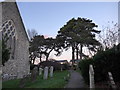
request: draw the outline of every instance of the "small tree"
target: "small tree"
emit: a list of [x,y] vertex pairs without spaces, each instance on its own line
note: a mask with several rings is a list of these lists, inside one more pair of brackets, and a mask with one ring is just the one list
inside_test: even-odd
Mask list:
[[116,23],[115,25],[112,21],[112,25],[114,25],[112,27],[108,26],[105,27],[99,35],[99,41],[101,42],[104,49],[104,50],[109,49],[115,46],[116,44],[117,46],[118,40],[118,24]]
[[30,43],[29,53],[30,63],[30,64],[34,64],[35,60],[38,55],[35,54],[37,54],[36,51],[36,45],[35,44],[37,43],[31,44],[31,43],[34,37],[38,35],[37,31],[35,29],[29,30],[28,28],[27,32],[28,30],[28,35],[30,40],[29,44]]
[[8,46],[7,48],[7,43],[8,39],[9,38],[6,37],[2,38],[2,63],[3,67],[6,61],[7,62],[9,60],[10,56],[10,52]]
[[30,41],[34,36],[38,35],[37,31],[34,29],[29,30],[28,28],[27,32],[28,30],[28,34]]
[[[29,50],[30,54],[30,60],[32,63],[32,60],[34,65],[35,59],[37,57],[41,58],[40,59],[40,63],[41,62],[42,54],[42,52],[41,52],[44,41],[44,36],[42,35],[39,35],[35,36],[31,39],[30,44]],[[39,55],[38,56],[38,54],[39,54]]]

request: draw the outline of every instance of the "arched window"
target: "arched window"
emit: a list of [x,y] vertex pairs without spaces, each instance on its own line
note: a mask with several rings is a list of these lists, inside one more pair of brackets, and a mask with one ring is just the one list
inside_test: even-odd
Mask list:
[[11,52],[10,59],[14,59],[15,54],[14,56],[15,52],[15,39],[16,41],[15,34],[15,26],[13,21],[12,20],[8,20],[4,22],[3,21],[2,28],[2,34],[3,38],[6,37],[8,37],[7,45],[9,49],[10,47],[10,54]]

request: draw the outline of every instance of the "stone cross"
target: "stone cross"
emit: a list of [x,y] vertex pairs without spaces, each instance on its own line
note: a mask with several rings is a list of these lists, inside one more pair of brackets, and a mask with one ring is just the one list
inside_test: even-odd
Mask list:
[[47,79],[48,77],[48,67],[45,67],[44,70],[44,74],[43,79]]
[[54,69],[52,65],[50,68],[50,77],[53,77],[53,69]]
[[43,69],[41,68],[39,68],[39,75],[43,75],[42,74]]
[[95,88],[94,81],[94,73],[93,66],[91,64],[89,67],[89,74],[90,84],[90,88]]

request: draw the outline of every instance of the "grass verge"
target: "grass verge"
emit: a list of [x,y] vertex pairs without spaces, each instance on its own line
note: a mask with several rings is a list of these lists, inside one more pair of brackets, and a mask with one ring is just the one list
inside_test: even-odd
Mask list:
[[[25,88],[63,88],[67,83],[68,82],[64,80],[64,77],[68,77],[67,76],[69,72],[67,70],[65,71],[60,72],[62,71],[55,71],[54,74],[53,78],[50,78],[50,76],[47,80],[43,80],[43,77],[42,76],[38,76],[36,81],[34,82],[29,81],[25,84]],[[19,87],[18,84],[19,86],[19,81],[21,80],[17,79],[15,80],[11,80],[3,82],[3,88],[18,88]]]

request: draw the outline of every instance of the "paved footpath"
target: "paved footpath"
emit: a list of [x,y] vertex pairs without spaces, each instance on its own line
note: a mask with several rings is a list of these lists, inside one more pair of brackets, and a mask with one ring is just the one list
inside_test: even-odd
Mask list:
[[80,73],[73,70],[70,70],[70,74],[71,74],[68,84],[64,87],[67,88],[87,88],[87,86],[84,82],[83,78]]

